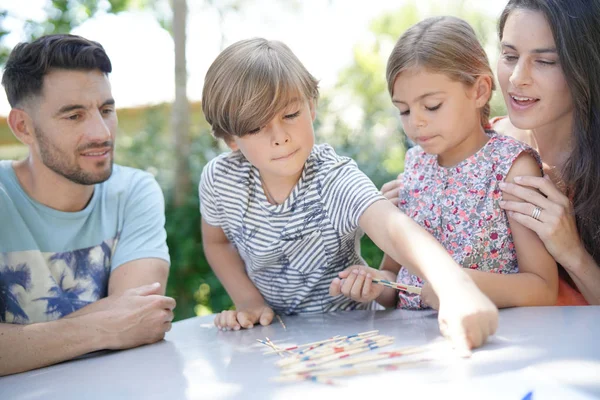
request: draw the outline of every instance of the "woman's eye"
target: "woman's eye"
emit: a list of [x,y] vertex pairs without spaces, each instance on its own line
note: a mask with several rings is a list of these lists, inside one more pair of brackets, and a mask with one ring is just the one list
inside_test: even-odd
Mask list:
[[441,107],[442,103],[441,103],[437,105],[432,107],[428,107],[426,106],[425,108],[430,111],[434,111],[439,109]]

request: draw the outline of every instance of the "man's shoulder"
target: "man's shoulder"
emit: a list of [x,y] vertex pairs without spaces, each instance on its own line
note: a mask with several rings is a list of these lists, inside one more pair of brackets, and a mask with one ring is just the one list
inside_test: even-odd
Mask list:
[[156,180],[152,174],[146,171],[130,167],[114,164],[112,173],[109,179],[104,182],[100,185],[107,198],[111,198],[115,196],[132,195],[141,192],[142,189],[147,188],[153,191],[161,191]]

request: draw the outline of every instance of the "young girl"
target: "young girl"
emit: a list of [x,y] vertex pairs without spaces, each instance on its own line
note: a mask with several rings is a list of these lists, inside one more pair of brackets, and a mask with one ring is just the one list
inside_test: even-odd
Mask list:
[[[338,156],[329,145],[315,145],[313,128],[318,94],[317,81],[283,43],[261,39],[251,39],[235,43],[221,53],[208,70],[203,90],[202,108],[215,136],[223,139],[233,151],[216,157],[203,170],[199,188],[201,202],[203,246],[209,263],[234,301],[237,310],[223,312],[215,317],[215,326],[225,329],[251,328],[255,323],[270,324],[275,312],[288,314],[325,312],[367,307],[343,296],[329,296],[328,289],[333,278],[347,266],[362,263],[357,245],[361,228],[381,247],[396,259],[427,278],[440,298],[440,326],[461,348],[479,346],[495,329],[498,311],[448,255],[435,239],[385,199],[351,159]],[[424,251],[413,251],[409,246],[418,242]]]
[[[541,167],[536,153],[523,143],[485,130],[489,115],[489,100],[494,87],[492,74],[485,53],[468,23],[455,17],[433,17],[418,23],[405,32],[394,47],[387,66],[388,88],[394,104],[399,110],[404,129],[409,138],[418,145],[406,153],[404,173],[400,177],[398,206],[442,243],[453,259],[463,266],[479,287],[499,307],[553,305],[557,295],[557,272],[555,263],[536,234],[507,216],[499,204],[502,196],[499,184],[518,175],[541,175]],[[430,306],[437,307],[437,299],[426,283],[421,296],[381,288],[369,283],[374,271],[362,269],[359,273],[343,272],[332,287],[332,295],[341,292],[361,301],[371,300],[375,296],[382,305],[416,309]],[[398,283],[422,286],[424,281],[386,255],[379,273],[389,278],[397,273]]]

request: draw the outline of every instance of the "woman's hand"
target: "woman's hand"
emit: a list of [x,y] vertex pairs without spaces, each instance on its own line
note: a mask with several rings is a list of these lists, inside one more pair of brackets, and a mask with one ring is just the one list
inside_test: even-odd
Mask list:
[[510,217],[538,234],[548,251],[558,263],[568,268],[579,258],[585,249],[581,241],[577,228],[572,205],[568,198],[564,195],[546,175],[545,177],[521,176],[515,178],[513,183],[500,183],[500,188],[506,193],[523,200],[523,202],[513,201],[501,201],[500,206],[507,211]]
[[401,175],[398,175],[397,179],[386,183],[382,186],[381,191],[382,195],[392,202],[393,204],[397,206],[399,202],[399,195],[401,183],[400,178]]

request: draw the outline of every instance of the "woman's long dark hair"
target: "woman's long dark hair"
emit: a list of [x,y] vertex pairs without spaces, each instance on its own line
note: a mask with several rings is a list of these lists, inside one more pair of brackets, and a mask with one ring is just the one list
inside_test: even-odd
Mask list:
[[561,172],[563,181],[572,193],[573,204],[579,233],[587,250],[600,266],[600,73],[600,2],[596,0],[510,0],[500,17],[498,30],[501,41],[505,23],[511,12],[517,9],[524,9],[541,12],[549,23],[555,42],[561,66],[572,96],[574,108],[573,119],[572,147],[570,155]]

